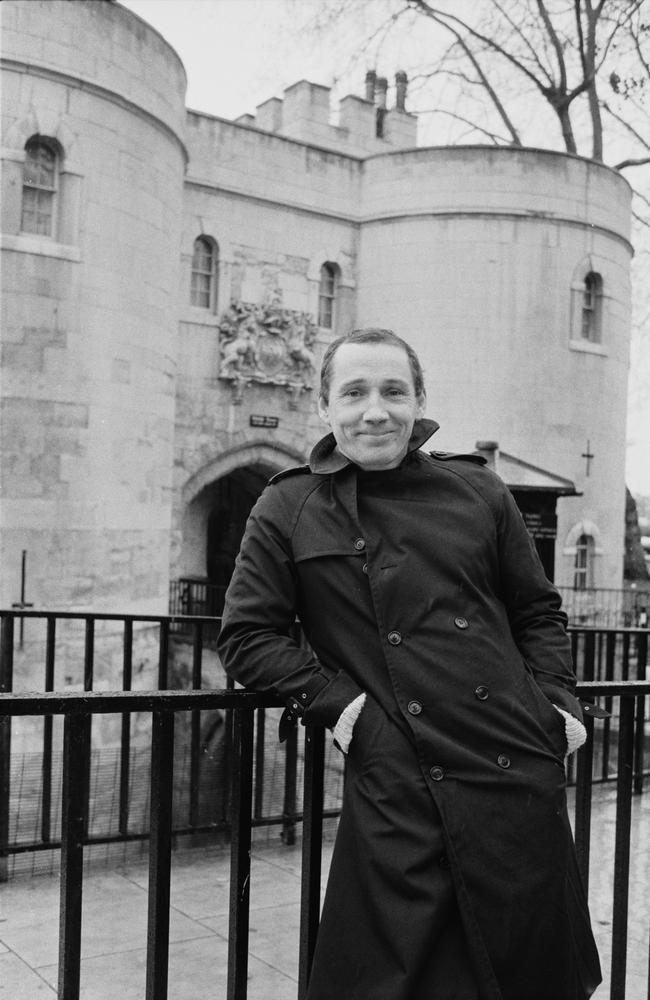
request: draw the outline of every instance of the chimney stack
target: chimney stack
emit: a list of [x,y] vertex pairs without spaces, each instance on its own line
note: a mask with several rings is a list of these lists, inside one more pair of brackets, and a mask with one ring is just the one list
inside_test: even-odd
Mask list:
[[498,460],[499,446],[498,441],[487,440],[480,440],[476,442],[476,452],[487,460],[487,467],[496,472]]
[[379,77],[376,80],[377,108],[386,110],[388,82],[386,77]]
[[408,80],[406,72],[402,71],[398,71],[395,75],[396,99],[396,110],[404,112],[407,92],[407,86]]
[[376,77],[376,72],[373,70],[369,70],[366,74],[365,82],[366,94],[366,100],[374,104],[375,95]]

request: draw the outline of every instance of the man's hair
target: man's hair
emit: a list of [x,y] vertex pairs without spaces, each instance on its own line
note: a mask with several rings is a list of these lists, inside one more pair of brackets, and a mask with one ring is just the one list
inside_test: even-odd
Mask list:
[[378,328],[363,328],[355,330],[333,341],[326,350],[322,360],[320,376],[320,395],[326,405],[329,401],[329,395],[333,360],[337,351],[342,345],[350,343],[357,344],[362,343],[384,343],[402,348],[406,352],[411,370],[416,396],[421,397],[425,392],[423,371],[418,356],[410,345],[391,330]]

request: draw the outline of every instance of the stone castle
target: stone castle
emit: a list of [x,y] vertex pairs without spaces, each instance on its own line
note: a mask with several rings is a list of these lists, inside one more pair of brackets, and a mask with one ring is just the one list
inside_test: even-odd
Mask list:
[[165,613],[171,580],[190,579],[226,583],[248,511],[270,474],[304,460],[323,430],[314,411],[319,358],[332,338],[356,326],[389,326],[412,343],[425,363],[430,414],[443,426],[430,446],[445,450],[482,450],[514,491],[550,573],[565,587],[621,587],[624,520],[624,455],[630,312],[630,188],[617,172],[580,157],[532,149],[472,146],[418,148],[416,118],[408,112],[405,74],[392,83],[368,73],[363,96],[344,97],[334,126],[328,88],[302,80],[235,122],[186,109],[186,75],[177,54],[154,29],[119,4],[105,0],[5,0],[3,6],[2,269],[2,607],[18,600],[26,552],[25,598],[38,608]]

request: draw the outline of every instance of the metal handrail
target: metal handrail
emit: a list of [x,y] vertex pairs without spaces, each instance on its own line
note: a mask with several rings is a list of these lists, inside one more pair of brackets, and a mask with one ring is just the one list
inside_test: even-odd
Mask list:
[[[0,693],[0,717],[64,715],[64,753],[60,909],[59,995],[71,1000],[79,999],[81,952],[81,906],[82,902],[85,793],[84,768],[90,745],[89,718],[98,713],[147,711],[152,713],[152,747],[146,1000],[166,998],[169,939],[174,718],[179,711],[219,707],[233,712],[234,726],[232,782],[230,915],[227,1000],[246,1000],[247,988],[251,829],[254,752],[253,711],[279,704],[276,698],[240,690],[204,691],[151,690],[136,692],[51,692],[28,694]],[[650,681],[583,682],[577,689],[582,698],[621,698],[613,904],[611,999],[622,1000],[625,996],[628,890],[633,777],[635,707],[650,694]],[[304,998],[319,923],[323,800],[324,730],[306,728],[305,754],[299,976],[298,998]],[[586,885],[588,878],[591,813],[591,780],[594,719],[587,714],[588,742],[579,757],[576,803],[575,834],[580,868]]]

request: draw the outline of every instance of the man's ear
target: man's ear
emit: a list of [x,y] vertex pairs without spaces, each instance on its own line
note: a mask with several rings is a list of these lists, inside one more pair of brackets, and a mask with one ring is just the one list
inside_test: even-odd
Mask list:
[[318,412],[319,416],[328,426],[330,425],[328,404],[325,401],[322,396],[319,396],[318,401]]
[[417,402],[418,408],[418,418],[423,419],[426,408],[426,393],[422,392],[418,398]]

